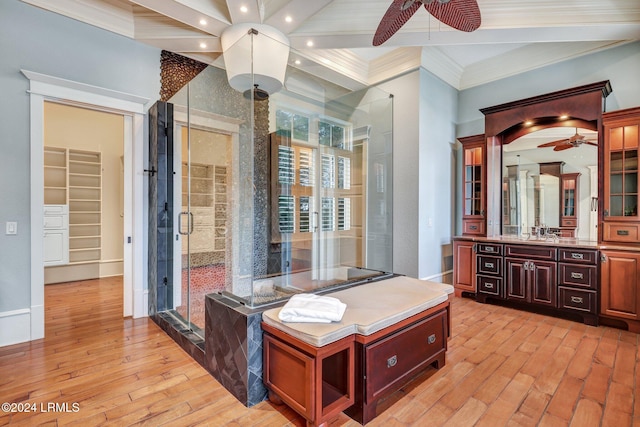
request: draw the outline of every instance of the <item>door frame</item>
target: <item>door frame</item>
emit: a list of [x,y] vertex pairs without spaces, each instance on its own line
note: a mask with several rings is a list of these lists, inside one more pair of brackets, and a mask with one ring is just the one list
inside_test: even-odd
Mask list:
[[[109,89],[64,79],[26,70],[20,70],[30,82],[30,173],[31,188],[30,192],[31,262],[31,271],[30,340],[44,338],[44,275],[43,220],[44,190],[43,178],[44,156],[44,102],[49,101],[122,115],[124,119],[124,161],[125,165],[124,224],[123,309],[123,316],[143,317],[148,315],[147,308],[147,287],[144,283],[144,267],[146,263],[144,231],[145,216],[147,209],[144,188],[144,150],[145,135],[144,128],[146,107],[150,99]],[[127,243],[130,236],[132,243]]]

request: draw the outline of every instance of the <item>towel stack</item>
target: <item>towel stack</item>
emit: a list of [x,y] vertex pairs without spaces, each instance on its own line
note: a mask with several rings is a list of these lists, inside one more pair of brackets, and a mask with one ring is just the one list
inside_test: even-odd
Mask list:
[[324,323],[339,322],[341,319],[346,309],[346,305],[336,298],[311,294],[297,294],[292,296],[286,304],[281,309],[278,316],[281,321],[286,322]]

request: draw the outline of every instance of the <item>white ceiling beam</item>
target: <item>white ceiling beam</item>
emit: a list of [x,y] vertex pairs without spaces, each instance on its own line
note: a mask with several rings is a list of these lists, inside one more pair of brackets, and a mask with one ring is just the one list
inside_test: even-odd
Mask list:
[[[214,9],[208,9],[206,12],[192,7],[176,0],[129,0],[129,1],[145,8],[156,12],[215,36],[219,36],[222,32],[230,23],[228,18],[221,11]],[[203,19],[207,22],[204,24],[200,24]],[[201,5],[207,2],[200,2]]]
[[[575,27],[569,26],[554,28],[542,27],[538,28],[480,29],[472,33],[450,30],[410,32],[401,30],[388,40],[382,47],[424,46],[469,45],[480,44],[564,42],[629,40],[637,40],[640,36],[640,23],[634,24],[607,24]],[[329,34],[305,35],[289,34],[291,46],[296,49],[306,49],[308,40],[313,40],[313,47],[319,49],[352,48],[372,47],[373,34]]]
[[125,3],[121,3],[98,0],[21,0],[25,3],[89,24],[130,38],[134,38],[134,20],[132,15],[131,6]]
[[226,0],[228,10],[232,24],[245,23],[261,23],[264,15],[264,11],[262,8],[262,2],[258,0]]
[[[279,30],[285,34],[289,34],[299,28],[302,24],[333,1],[331,0],[316,0],[312,1],[306,0],[291,0],[285,5],[272,12],[268,10],[265,19],[265,24],[269,25]],[[291,22],[287,22],[287,17],[291,18]]]

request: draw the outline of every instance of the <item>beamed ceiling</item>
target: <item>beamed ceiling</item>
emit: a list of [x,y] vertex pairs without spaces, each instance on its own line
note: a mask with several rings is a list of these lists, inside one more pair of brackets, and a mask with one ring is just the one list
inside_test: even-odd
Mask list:
[[[211,64],[221,60],[220,33],[231,24],[248,22],[267,24],[282,31],[290,40],[294,56],[302,61],[297,67],[350,89],[358,89],[422,66],[458,89],[464,89],[572,58],[606,49],[640,39],[640,0],[477,0],[482,15],[482,23],[479,29],[471,33],[464,33],[450,28],[430,16],[424,8],[420,8],[404,27],[380,47],[372,47],[372,40],[378,23],[393,0],[60,0],[21,0],[28,3],[157,47],[174,52]],[[306,46],[309,41],[313,41],[313,47]],[[291,23],[284,19],[291,16]]]

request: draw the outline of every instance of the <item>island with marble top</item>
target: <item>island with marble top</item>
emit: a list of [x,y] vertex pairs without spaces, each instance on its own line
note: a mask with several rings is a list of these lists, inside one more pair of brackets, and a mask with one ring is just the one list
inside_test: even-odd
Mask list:
[[263,381],[269,392],[269,399],[276,403],[285,403],[307,420],[307,425],[317,426],[328,422],[343,411],[357,421],[365,424],[376,416],[378,401],[399,389],[431,364],[437,368],[444,366],[450,327],[450,312],[449,299],[453,293],[453,286],[399,276],[327,294],[338,299],[348,306],[340,322],[322,323],[287,323],[279,320],[280,307],[264,311],[262,320],[264,354]]

